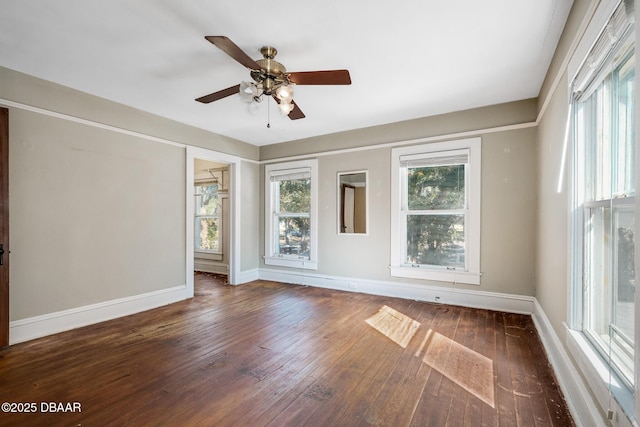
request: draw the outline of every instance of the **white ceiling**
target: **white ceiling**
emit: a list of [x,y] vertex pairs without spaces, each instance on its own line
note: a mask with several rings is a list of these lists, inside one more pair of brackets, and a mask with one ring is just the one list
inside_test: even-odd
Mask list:
[[[573,0],[398,0],[391,2],[363,0],[298,0],[290,2],[259,2],[247,0],[0,0],[0,65],[258,146],[534,97],[537,96]],[[207,35],[226,35],[255,60],[260,58],[259,48],[266,44],[278,48],[277,60],[293,72],[348,68],[353,83],[349,86],[296,86],[294,98],[307,117],[296,121],[282,116],[273,102],[262,102],[254,113],[236,95],[205,105],[193,99],[251,79],[247,70],[203,38]]]

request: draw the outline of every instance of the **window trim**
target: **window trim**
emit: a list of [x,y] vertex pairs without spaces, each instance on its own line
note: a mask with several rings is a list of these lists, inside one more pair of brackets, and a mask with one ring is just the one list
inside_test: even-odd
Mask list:
[[[481,171],[481,137],[423,144],[391,149],[391,259],[390,268],[391,276],[407,278],[479,285],[481,276],[480,267]],[[469,195],[467,210],[465,217],[465,237],[468,246],[465,251],[467,266],[465,270],[449,270],[445,268],[437,268],[406,266],[403,260],[405,235],[406,231],[401,212],[403,196],[402,192],[401,157],[425,155],[425,157],[433,157],[440,153],[451,152],[459,150],[469,150],[468,174],[467,178]]]
[[[317,234],[318,214],[317,216],[318,183],[317,158],[297,161],[265,165],[265,186],[264,195],[265,199],[264,260],[265,264],[285,267],[317,270]],[[272,177],[299,173],[301,169],[309,170],[310,178],[310,247],[309,259],[300,259],[292,256],[276,255],[273,250],[275,243],[275,234],[273,217],[276,194]]]

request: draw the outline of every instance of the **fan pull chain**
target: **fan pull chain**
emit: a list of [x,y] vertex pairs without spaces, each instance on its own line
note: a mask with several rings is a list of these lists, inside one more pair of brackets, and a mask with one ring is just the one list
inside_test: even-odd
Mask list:
[[268,98],[267,106],[268,120],[267,124],[267,128],[270,128],[270,99]]

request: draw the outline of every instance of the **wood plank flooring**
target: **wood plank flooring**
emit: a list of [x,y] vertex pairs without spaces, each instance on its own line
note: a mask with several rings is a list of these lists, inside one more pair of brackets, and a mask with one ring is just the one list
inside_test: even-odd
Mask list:
[[218,276],[198,273],[196,277],[196,296],[191,300],[17,345],[0,350],[0,402],[14,403],[12,410],[32,409],[32,413],[0,412],[0,425],[97,426],[420,426],[574,426],[529,316],[519,315],[262,281],[236,286],[225,286]]

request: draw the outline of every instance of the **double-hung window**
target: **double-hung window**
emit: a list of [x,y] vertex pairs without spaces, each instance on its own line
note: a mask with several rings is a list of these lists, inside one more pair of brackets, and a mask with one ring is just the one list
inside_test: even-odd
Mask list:
[[479,284],[480,202],[480,138],[470,139],[399,148],[392,150],[392,249],[391,272],[394,276],[466,283]]
[[221,253],[222,229],[221,200],[219,196],[218,187],[218,183],[213,181],[206,182],[196,182],[194,187],[195,201],[195,234],[194,239],[196,251],[215,253]]
[[636,288],[636,277],[634,263],[635,239],[636,192],[635,65],[633,19],[622,1],[614,10],[572,82],[572,101],[574,136],[573,210],[574,214],[572,229],[573,237],[572,328],[581,332],[612,372],[632,391],[634,386],[636,308],[634,303]]
[[317,269],[317,210],[316,206],[317,194],[317,175],[316,160],[309,160],[280,164],[266,165],[265,173],[265,264],[312,269]]

